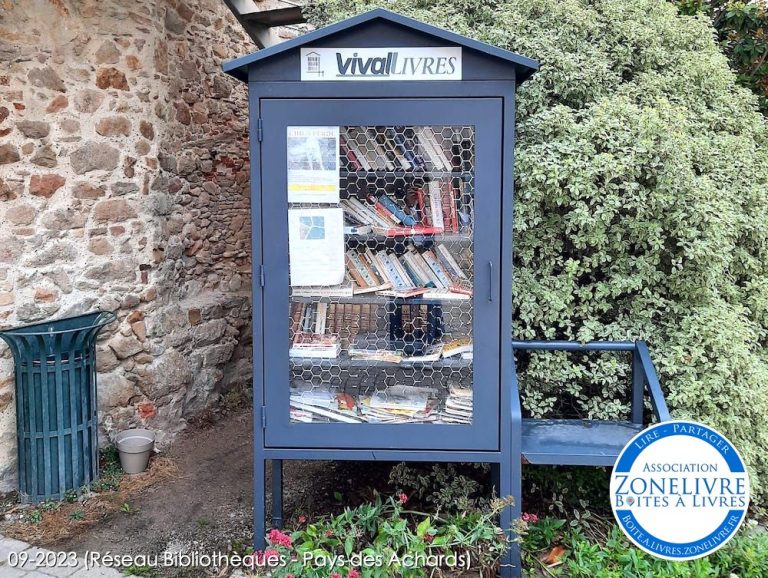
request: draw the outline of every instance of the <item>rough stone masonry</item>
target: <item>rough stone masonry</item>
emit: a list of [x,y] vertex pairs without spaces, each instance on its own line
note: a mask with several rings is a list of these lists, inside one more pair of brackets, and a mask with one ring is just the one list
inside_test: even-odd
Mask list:
[[[5,327],[99,309],[116,311],[120,320],[98,343],[99,399],[102,444],[107,442],[111,433],[131,425],[157,429],[161,445],[186,426],[186,419],[210,405],[228,388],[250,382],[250,287],[251,281],[247,101],[245,88],[221,73],[221,62],[256,49],[221,0],[0,0],[0,326]],[[14,489],[16,480],[14,385],[10,352],[0,345],[0,492]]]

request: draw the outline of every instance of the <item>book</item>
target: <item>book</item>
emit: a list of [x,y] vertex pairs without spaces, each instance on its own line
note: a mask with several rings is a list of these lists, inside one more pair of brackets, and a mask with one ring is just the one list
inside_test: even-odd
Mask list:
[[412,216],[405,213],[402,208],[385,194],[377,196],[377,199],[394,217],[396,221],[405,226],[412,226],[416,224],[416,220]]
[[435,252],[440,262],[454,279],[468,279],[466,275],[446,245],[437,243]]
[[356,154],[349,148],[346,141],[343,136],[340,139],[340,148],[341,152],[342,160],[346,165],[349,170],[354,171],[358,171],[362,170],[362,166],[359,161]]
[[442,233],[442,229],[429,226],[417,225],[410,227],[391,227],[384,230],[381,232],[387,237],[410,236],[418,236],[422,235],[427,236]]
[[336,358],[340,354],[341,348],[338,336],[314,333],[300,332],[294,336],[291,348],[289,350],[289,357],[296,358]]
[[433,180],[428,183],[428,195],[430,211],[429,216],[431,225],[444,231],[444,224],[442,204],[442,193],[440,183],[438,180]]
[[369,138],[368,142],[368,146],[372,148],[377,156],[377,161],[379,168],[391,171],[395,171],[395,165],[389,157],[387,148],[379,141],[376,129],[369,129],[366,133]]
[[421,130],[424,136],[431,147],[435,156],[439,159],[439,162],[443,170],[450,171],[453,169],[451,159],[447,154],[441,143],[444,139],[441,133],[437,135],[430,126],[426,126]]
[[472,341],[469,337],[463,337],[461,338],[455,339],[448,342],[444,343],[442,352],[443,358],[448,358],[472,351],[473,346]]
[[448,288],[452,285],[452,281],[439,262],[432,250],[428,250],[421,253],[424,260],[433,272],[438,281],[436,285],[439,288]]
[[291,295],[295,297],[315,297],[319,298],[326,297],[352,297],[354,292],[352,283],[347,282],[336,286],[294,287],[291,288]]
[[405,392],[398,394],[390,389],[383,391],[377,391],[372,394],[368,403],[371,407],[376,409],[393,410],[401,412],[421,412],[426,410],[428,401],[428,394],[419,392]]
[[434,344],[426,346],[421,354],[408,356],[404,356],[401,363],[405,364],[410,363],[425,363],[438,361],[442,354],[443,344]]
[[367,235],[373,232],[372,226],[368,225],[344,225],[344,235]]

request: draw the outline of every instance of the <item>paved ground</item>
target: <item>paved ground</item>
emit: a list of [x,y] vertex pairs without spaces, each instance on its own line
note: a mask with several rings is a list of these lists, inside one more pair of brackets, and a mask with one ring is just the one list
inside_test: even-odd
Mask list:
[[[108,568],[86,568],[82,559],[78,559],[75,566],[74,561],[56,565],[56,562],[61,561],[62,554],[34,547],[29,544],[0,535],[0,578],[48,578],[52,577],[67,578],[118,578],[123,575],[116,570]],[[44,567],[37,567],[43,564],[47,565]]]

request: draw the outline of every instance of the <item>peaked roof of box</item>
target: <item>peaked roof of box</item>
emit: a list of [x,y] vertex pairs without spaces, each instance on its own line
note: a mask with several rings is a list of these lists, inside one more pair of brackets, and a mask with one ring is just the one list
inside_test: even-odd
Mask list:
[[531,76],[539,67],[538,63],[534,60],[506,50],[409,18],[382,8],[378,8],[325,27],[236,59],[224,63],[223,71],[246,83],[248,79],[248,66],[252,64],[337,34],[354,27],[376,20],[385,20],[478,52],[490,57],[508,62],[515,67],[518,84],[521,83]]

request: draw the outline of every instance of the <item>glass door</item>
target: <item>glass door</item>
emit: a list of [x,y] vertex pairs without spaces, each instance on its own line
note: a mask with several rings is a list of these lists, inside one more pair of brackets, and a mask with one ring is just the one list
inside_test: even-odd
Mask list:
[[403,449],[494,449],[498,448],[499,354],[498,276],[501,155],[501,101],[497,99],[343,100],[267,100],[262,101],[263,134],[262,162],[265,286],[265,385],[267,410],[266,445],[274,447],[392,448]]

